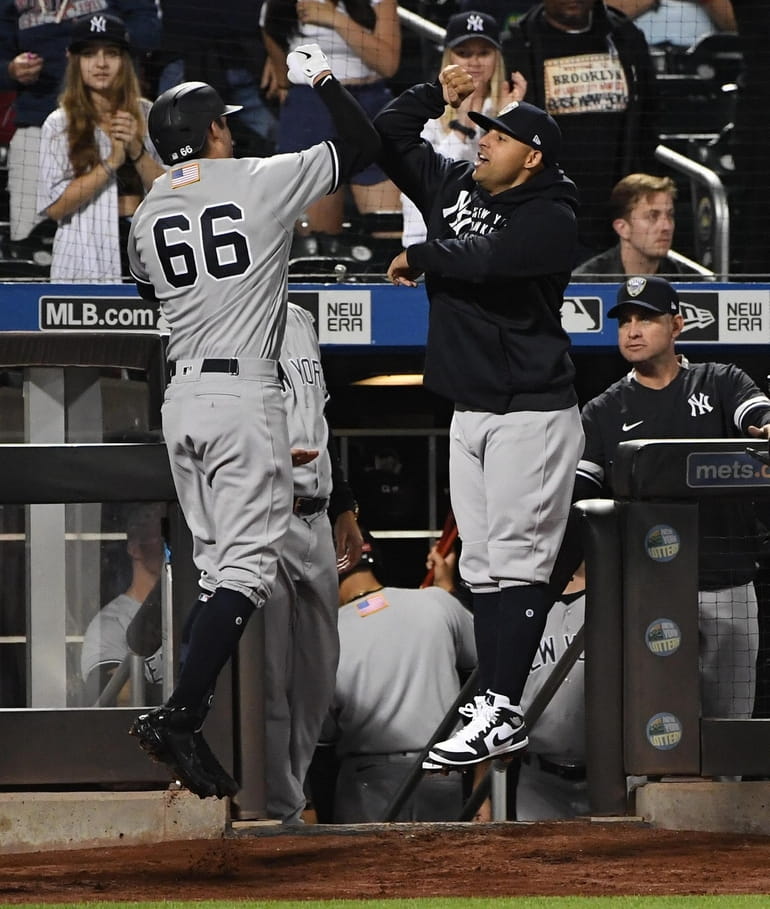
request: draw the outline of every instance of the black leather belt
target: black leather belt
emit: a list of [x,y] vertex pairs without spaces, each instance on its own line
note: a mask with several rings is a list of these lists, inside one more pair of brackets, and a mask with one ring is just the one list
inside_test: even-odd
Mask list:
[[293,513],[302,516],[307,516],[318,513],[327,507],[329,499],[327,498],[295,497],[293,505]]
[[586,769],[584,765],[575,765],[559,764],[548,760],[537,754],[531,753],[527,753],[522,759],[524,763],[538,767],[542,771],[559,777],[569,781],[581,781],[586,779]]
[[[203,360],[200,369],[200,373],[223,373],[231,375],[239,375],[239,362],[238,358],[208,358]],[[174,376],[176,372],[176,363],[169,363],[170,376]]]

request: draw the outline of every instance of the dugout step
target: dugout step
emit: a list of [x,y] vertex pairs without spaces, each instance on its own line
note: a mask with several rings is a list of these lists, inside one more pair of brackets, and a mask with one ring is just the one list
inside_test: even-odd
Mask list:
[[12,792],[0,793],[0,854],[132,845],[199,839],[221,839],[227,830],[227,800],[201,799],[186,790],[168,789],[153,791]]

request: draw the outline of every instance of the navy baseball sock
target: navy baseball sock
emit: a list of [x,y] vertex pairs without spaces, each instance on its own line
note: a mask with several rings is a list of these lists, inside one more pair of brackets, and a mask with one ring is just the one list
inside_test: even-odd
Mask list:
[[497,657],[498,627],[499,621],[500,591],[485,593],[473,593],[471,603],[474,620],[474,634],[476,645],[478,661],[478,691],[483,694],[488,689],[493,687]]
[[176,687],[168,701],[168,707],[187,707],[195,714],[199,713],[212,692],[221,669],[234,652],[247,622],[255,608],[251,600],[243,594],[221,586],[200,610],[191,627],[189,645]]
[[205,599],[199,597],[189,612],[182,629],[180,640],[179,669],[180,674],[186,660],[192,634],[192,630],[201,612],[207,605],[212,595],[207,595]]
[[545,584],[509,587],[501,589],[499,616],[496,645],[497,651],[493,684],[489,686],[494,692],[508,696],[512,704],[518,705],[544,630],[548,612],[553,601]]

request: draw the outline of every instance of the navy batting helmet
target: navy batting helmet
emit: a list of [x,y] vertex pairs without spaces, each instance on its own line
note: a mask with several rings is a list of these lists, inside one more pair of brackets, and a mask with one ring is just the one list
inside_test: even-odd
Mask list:
[[184,82],[162,93],[152,105],[148,119],[148,129],[150,137],[158,153],[166,164],[173,165],[197,156],[204,147],[208,129],[211,123],[218,118],[242,110],[241,106],[226,105],[216,90],[205,82]]

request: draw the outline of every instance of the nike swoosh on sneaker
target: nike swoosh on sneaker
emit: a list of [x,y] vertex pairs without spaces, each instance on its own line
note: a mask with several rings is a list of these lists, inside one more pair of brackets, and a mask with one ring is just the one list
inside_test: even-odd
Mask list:
[[494,747],[499,747],[506,744],[513,736],[513,731],[510,733],[501,737],[500,737],[497,732],[494,733],[492,739],[492,743]]
[[640,420],[633,423],[627,424],[624,422],[622,426],[622,431],[625,432],[629,431],[637,427],[642,424],[645,420]]

